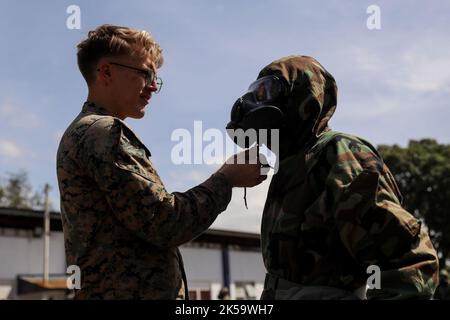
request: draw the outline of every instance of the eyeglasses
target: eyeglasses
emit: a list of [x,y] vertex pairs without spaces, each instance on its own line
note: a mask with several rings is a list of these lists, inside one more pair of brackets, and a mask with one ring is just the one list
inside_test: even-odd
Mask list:
[[147,86],[151,86],[154,82],[156,85],[157,90],[153,92],[158,93],[162,90],[161,89],[163,84],[162,78],[155,76],[155,74],[152,70],[148,70],[137,68],[130,66],[114,62],[109,62],[110,64],[134,70],[138,72],[143,75],[144,75],[145,79],[145,85]]

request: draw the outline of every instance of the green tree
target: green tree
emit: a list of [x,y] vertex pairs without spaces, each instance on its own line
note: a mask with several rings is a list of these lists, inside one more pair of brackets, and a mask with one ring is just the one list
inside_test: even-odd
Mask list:
[[27,172],[22,170],[16,173],[8,173],[7,176],[6,183],[0,187],[0,205],[3,206],[16,208],[29,209],[43,209],[43,194],[40,192],[33,191],[31,186],[28,180],[28,176]]
[[429,229],[430,236],[441,258],[441,266],[449,258],[450,250],[450,151],[450,145],[440,144],[435,140],[431,139],[423,139],[418,141],[414,140],[410,141],[407,147],[403,148],[397,145],[390,146],[386,145],[379,146],[379,150],[388,166],[394,175],[401,191],[404,197],[404,206],[417,217],[422,218]]

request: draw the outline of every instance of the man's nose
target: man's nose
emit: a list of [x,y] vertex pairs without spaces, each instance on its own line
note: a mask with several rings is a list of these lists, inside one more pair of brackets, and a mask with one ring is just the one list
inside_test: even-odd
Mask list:
[[153,81],[150,85],[146,85],[145,88],[145,90],[150,92],[154,92],[158,90],[157,86],[156,81]]

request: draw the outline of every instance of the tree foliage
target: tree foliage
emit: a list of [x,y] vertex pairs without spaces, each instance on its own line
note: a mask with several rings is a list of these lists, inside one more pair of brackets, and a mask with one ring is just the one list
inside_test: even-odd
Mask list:
[[26,171],[21,171],[14,173],[8,173],[6,179],[0,179],[0,206],[25,209],[43,209],[43,193],[38,191],[33,191],[33,190],[28,180],[28,175]]
[[410,141],[407,147],[403,148],[397,145],[390,146],[386,145],[382,145],[378,148],[388,166],[394,175],[401,191],[404,197],[404,206],[417,217],[422,218],[429,229],[430,236],[443,261],[449,257],[450,247],[450,145],[440,144],[435,140],[431,139],[423,139],[418,141],[414,140]]

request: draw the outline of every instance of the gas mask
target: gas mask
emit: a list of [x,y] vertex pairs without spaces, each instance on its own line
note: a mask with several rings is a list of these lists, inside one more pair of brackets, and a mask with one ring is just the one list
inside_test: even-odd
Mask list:
[[239,135],[244,134],[248,129],[253,129],[258,133],[260,129],[270,130],[271,129],[279,129],[282,127],[284,114],[283,110],[280,106],[283,99],[286,95],[288,86],[287,81],[283,78],[278,77],[274,75],[270,75],[260,78],[251,84],[246,94],[236,100],[232,108],[231,113],[231,121],[226,125],[227,132],[234,142],[243,148],[247,148],[256,142],[258,135],[248,136],[244,139],[240,139]]
[[[288,90],[288,84],[285,79],[272,75],[261,77],[261,78],[252,83],[249,87],[247,92],[234,103],[231,112],[231,121],[226,125],[227,132],[230,137],[236,144],[242,148],[248,148],[255,143],[259,146],[265,144],[272,149],[272,131],[269,136],[268,131],[275,129],[279,130],[283,126],[284,114],[282,106]],[[265,168],[266,172],[272,167],[267,163],[263,163],[260,167]],[[246,188],[244,188],[244,202],[247,209],[248,209],[246,197]],[[261,137],[262,131],[265,131],[265,139]]]

